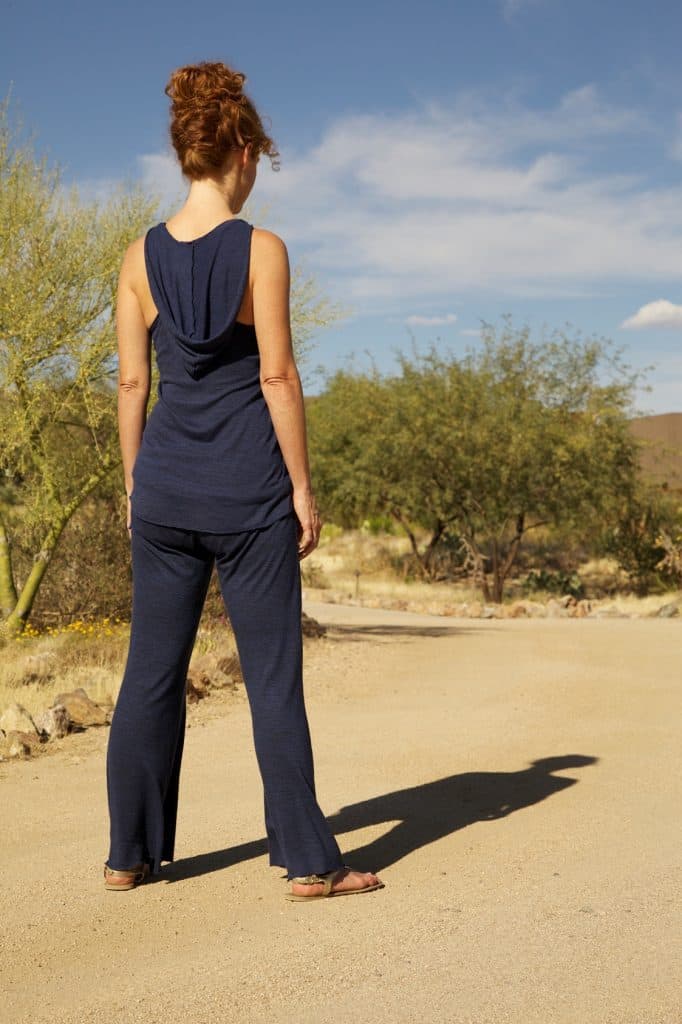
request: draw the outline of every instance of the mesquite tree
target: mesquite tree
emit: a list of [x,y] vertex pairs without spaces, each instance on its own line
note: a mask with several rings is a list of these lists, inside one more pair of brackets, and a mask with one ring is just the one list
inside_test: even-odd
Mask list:
[[[0,617],[3,633],[11,635],[21,632],[66,523],[97,485],[120,461],[116,428],[116,342],[113,314],[118,274],[123,251],[149,220],[156,202],[135,191],[114,193],[105,205],[80,203],[75,188],[68,192],[60,188],[60,172],[35,159],[28,145],[13,146],[5,102],[0,120],[0,519]],[[12,570],[12,541],[18,535],[35,550],[31,570],[19,585]]]
[[[480,345],[463,356],[443,355],[434,345],[425,354],[399,355],[400,373],[388,376],[340,371],[328,378],[325,391],[309,404],[315,485],[327,514],[345,526],[367,515],[389,513],[407,534],[424,579],[434,579],[435,552],[446,537],[459,538],[485,599],[498,602],[527,532],[544,524],[575,526],[584,532],[587,522],[603,522],[638,472],[637,443],[627,423],[638,372],[630,372],[608,342],[555,332],[548,338],[532,342],[528,326],[516,330],[506,316],[500,329],[484,324]],[[428,531],[429,539],[422,549],[416,540],[415,526]],[[601,372],[608,367],[611,379],[603,382]]]

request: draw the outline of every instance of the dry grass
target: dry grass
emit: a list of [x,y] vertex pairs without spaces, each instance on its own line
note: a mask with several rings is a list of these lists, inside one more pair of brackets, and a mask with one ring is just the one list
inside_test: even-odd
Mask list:
[[105,705],[114,703],[129,642],[129,626],[121,621],[100,620],[92,623],[78,622],[59,630],[52,629],[37,636],[31,629],[25,636],[4,645],[0,666],[0,709],[16,701],[33,713],[50,706],[58,694],[82,686],[93,700]]
[[[0,661],[0,712],[10,704],[16,702],[22,705],[32,714],[50,707],[59,693],[83,687],[91,699],[104,706],[114,706],[123,676],[130,638],[130,624],[120,620],[103,619],[91,622],[77,621],[61,629],[50,629],[40,634],[31,629],[22,637],[4,644]],[[202,622],[197,635],[193,656],[218,650],[235,650],[233,634],[225,618]]]
[[[78,621],[60,629],[48,629],[40,634],[29,628],[23,638],[4,644],[0,659],[0,711],[15,700],[33,713],[49,707],[58,693],[82,686],[93,700],[108,707],[115,704],[123,674],[130,639],[130,624],[116,618],[88,622]],[[401,607],[438,614],[461,604],[483,601],[477,588],[465,583],[431,583],[403,578],[396,572],[402,556],[409,552],[409,540],[399,535],[375,534],[365,530],[343,531],[325,524],[317,551],[301,563],[305,596],[311,599],[341,602],[351,600],[370,605]],[[578,572],[585,585],[607,596],[600,601],[630,615],[650,615],[668,601],[682,601],[682,589],[642,598],[620,592],[626,579],[611,560],[603,559],[586,562]],[[218,612],[221,604],[215,594],[212,605],[205,607],[193,655],[236,649],[228,620]],[[504,602],[510,602],[521,596],[518,585],[511,581]],[[528,595],[541,602],[558,595],[541,591]]]

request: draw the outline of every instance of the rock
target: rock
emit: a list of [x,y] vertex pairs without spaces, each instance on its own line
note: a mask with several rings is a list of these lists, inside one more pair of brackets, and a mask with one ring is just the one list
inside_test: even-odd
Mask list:
[[32,716],[23,705],[16,703],[12,703],[4,712],[0,718],[0,729],[7,734],[13,731],[33,733],[35,735],[39,734]]
[[578,602],[575,609],[575,617],[580,618],[586,617],[590,614],[591,610],[591,601],[584,599]]
[[675,617],[680,614],[679,605],[675,602],[668,602],[659,608],[656,613],[656,617],[667,618]]
[[36,732],[28,732],[17,730],[9,730],[0,743],[0,755],[4,758],[28,758],[40,744],[40,738]]
[[190,671],[187,676],[186,681],[186,689],[187,701],[190,703],[196,703],[208,695],[209,688],[205,681],[205,677],[202,677],[200,673],[193,673]]
[[231,686],[243,685],[244,680],[242,675],[240,661],[237,653],[233,652],[218,659],[217,666],[223,676],[228,681],[223,685],[233,685]]
[[626,613],[622,612],[614,605],[609,605],[596,608],[590,613],[590,617],[605,618],[626,618],[628,617]]
[[302,616],[302,630],[303,636],[317,638],[324,636],[327,632],[326,627],[321,624],[303,611]]
[[466,606],[466,613],[467,617],[474,618],[480,618],[483,608],[483,607],[479,601],[473,601]]
[[485,619],[489,619],[498,617],[496,608],[489,605],[485,605],[481,610],[479,617]]
[[548,617],[568,617],[568,609],[557,600],[552,597],[547,603],[546,608]]
[[101,707],[90,698],[82,687],[69,692],[60,694],[55,698],[52,706],[63,705],[67,711],[73,725],[84,727],[103,725],[108,724],[111,719],[111,713]]
[[237,688],[235,676],[240,676],[238,656],[231,654],[221,656],[211,653],[196,656],[191,662],[187,677],[187,694],[189,702],[193,703],[208,695],[211,689]]
[[63,704],[57,704],[37,714],[34,719],[35,724],[37,731],[51,739],[62,738],[70,731],[72,724],[69,714],[66,708]]
[[510,618],[529,617],[546,617],[547,613],[547,609],[542,603],[527,599],[522,599],[512,603],[509,607],[508,615]]

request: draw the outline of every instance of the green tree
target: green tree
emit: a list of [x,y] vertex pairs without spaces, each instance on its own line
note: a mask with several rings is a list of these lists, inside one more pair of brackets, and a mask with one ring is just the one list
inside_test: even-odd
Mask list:
[[[138,192],[114,192],[106,205],[80,203],[76,190],[60,189],[60,171],[34,158],[30,145],[14,145],[5,100],[0,117],[0,467],[3,475],[0,496],[0,603],[3,631],[11,636],[22,630],[67,521],[119,461],[112,378],[116,370],[116,341],[112,313],[122,252],[149,220],[155,203]],[[12,570],[12,540],[20,535],[34,547],[33,567],[19,586]]]
[[[120,266],[126,247],[156,219],[159,200],[124,182],[104,202],[82,203],[76,189],[62,189],[60,167],[49,168],[45,159],[36,159],[30,142],[20,145],[9,122],[9,101],[0,105],[0,633],[8,637],[22,632],[67,522],[109,474],[120,468],[116,394],[118,365],[114,315]],[[313,279],[292,268],[292,334],[298,358],[305,357],[313,330],[331,322],[341,312],[317,294]],[[31,553],[29,570],[19,582],[11,552]],[[150,409],[158,398],[158,368],[153,358]]]
[[[557,332],[534,343],[528,327],[515,329],[507,316],[499,329],[485,323],[480,346],[461,357],[441,354],[434,345],[424,354],[398,355],[399,375],[338,373],[329,377],[325,391],[310,406],[315,484],[327,512],[343,524],[360,516],[388,512],[408,535],[424,579],[434,578],[434,555],[444,538],[458,536],[485,599],[499,602],[525,535],[542,524],[586,527],[608,515],[637,472],[637,444],[628,426],[628,413],[639,372],[631,373],[608,342]],[[426,547],[418,547],[415,526],[430,532]],[[613,379],[603,382],[599,376],[605,364]]]

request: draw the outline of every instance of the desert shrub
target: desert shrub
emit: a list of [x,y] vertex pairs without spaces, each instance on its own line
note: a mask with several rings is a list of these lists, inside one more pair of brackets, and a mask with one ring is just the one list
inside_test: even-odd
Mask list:
[[583,581],[576,571],[571,572],[542,569],[540,570],[531,570],[522,582],[521,587],[522,592],[529,594],[540,592],[551,593],[562,595],[571,595],[579,599],[585,597],[585,589]]
[[373,515],[364,520],[361,528],[363,532],[376,536],[382,533],[386,533],[392,535],[396,533],[396,525],[394,519],[388,515]]
[[301,577],[304,585],[312,588],[327,589],[330,587],[330,583],[319,563],[306,559],[301,564]]

